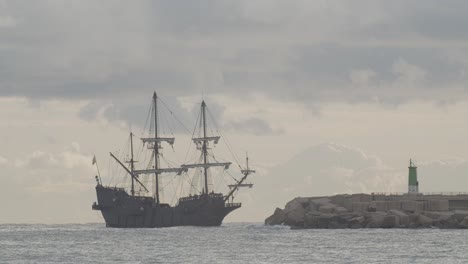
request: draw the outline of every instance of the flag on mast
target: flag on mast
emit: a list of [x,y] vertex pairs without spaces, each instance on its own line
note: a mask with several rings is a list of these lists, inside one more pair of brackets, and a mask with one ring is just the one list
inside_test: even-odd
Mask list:
[[98,184],[102,184],[100,173],[99,168],[97,162],[96,156],[95,155],[93,156],[92,165],[96,165],[97,173],[98,171],[98,176],[95,176],[99,179]]

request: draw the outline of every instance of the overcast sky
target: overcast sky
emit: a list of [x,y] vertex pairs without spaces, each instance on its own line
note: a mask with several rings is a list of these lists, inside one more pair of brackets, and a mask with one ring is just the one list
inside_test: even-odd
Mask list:
[[[236,199],[246,204],[225,220],[230,221],[259,221],[294,197],[359,192],[405,192],[408,160],[413,157],[418,164],[422,191],[468,191],[468,95],[466,83],[468,79],[468,2],[427,0],[403,1],[276,1],[272,0],[128,1],[44,1],[0,0],[0,187],[1,223],[38,223],[103,222],[98,214],[90,210],[95,199],[94,184],[95,168],[90,165],[94,153],[99,159],[104,181],[111,182],[113,165],[108,159],[108,152],[120,150],[124,146],[131,128],[139,133],[144,126],[152,93],[156,91],[184,124],[191,129],[195,124],[196,110],[203,97],[219,124],[226,132],[239,158],[248,150],[252,164],[259,173],[251,178],[255,188],[241,191]],[[175,159],[183,159],[190,141],[183,128],[173,130],[177,138]],[[221,150],[222,157],[230,158]]]

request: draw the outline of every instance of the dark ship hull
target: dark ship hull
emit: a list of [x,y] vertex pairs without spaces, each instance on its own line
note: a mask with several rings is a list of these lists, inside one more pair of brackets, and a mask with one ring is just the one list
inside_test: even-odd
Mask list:
[[224,218],[231,212],[236,209],[241,207],[241,203],[226,203],[222,194],[218,194],[212,193],[180,198],[178,204],[173,207],[167,204],[156,204],[153,197],[139,196],[130,196],[124,189],[108,187],[97,185],[96,188],[98,202],[93,204],[93,210],[100,210],[105,220],[107,227],[128,228],[149,228],[162,227],[185,226],[220,226]]

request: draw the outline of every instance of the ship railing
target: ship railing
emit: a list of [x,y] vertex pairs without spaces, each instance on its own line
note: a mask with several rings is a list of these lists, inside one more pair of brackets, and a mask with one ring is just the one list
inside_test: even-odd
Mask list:
[[107,186],[99,185],[100,188],[104,189],[108,189],[116,191],[125,191],[125,188],[113,186]]
[[[202,198],[206,194],[203,194],[199,195],[194,195],[186,197],[183,197],[178,200],[182,201],[187,201],[198,200]],[[223,194],[219,193],[209,193],[208,196],[212,198],[222,198],[223,196]]]
[[223,197],[223,194],[219,193],[210,193],[209,196],[213,198],[219,198]]
[[185,197],[178,199],[181,201],[189,201],[196,200],[200,199],[200,196],[196,195],[194,196]]
[[145,201],[150,202],[154,201],[154,198],[153,197],[145,196],[136,196],[136,195],[132,197],[135,199]]

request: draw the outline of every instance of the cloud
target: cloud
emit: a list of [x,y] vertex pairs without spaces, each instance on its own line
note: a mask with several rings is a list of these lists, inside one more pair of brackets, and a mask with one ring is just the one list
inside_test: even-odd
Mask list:
[[[0,69],[0,96],[23,96],[37,100],[60,98],[79,100],[91,100],[96,104],[105,104],[108,99],[119,101],[140,98],[156,89],[162,94],[175,97],[200,95],[204,91],[208,94],[228,94],[235,97],[242,98],[254,93],[261,93],[280,101],[291,101],[309,105],[333,101],[352,102],[374,102],[377,96],[381,102],[403,103],[412,100],[466,100],[465,85],[466,78],[459,74],[467,69],[464,60],[452,55],[455,51],[466,53],[468,39],[462,26],[466,20],[463,1],[453,6],[444,6],[436,1],[420,1],[407,5],[377,1],[355,3],[331,2],[290,1],[286,4],[279,1],[239,2],[204,0],[195,4],[166,1],[143,1],[138,3],[78,1],[72,4],[73,8],[56,1],[26,3],[15,1],[4,1],[5,14],[0,16],[4,21],[21,20],[14,28],[3,28]],[[126,116],[129,105],[114,104],[113,112]],[[398,80],[401,90],[391,85],[380,85]],[[355,83],[366,81],[367,87]],[[430,88],[430,93],[420,94]]]
[[425,80],[426,72],[418,66],[410,64],[401,58],[400,58],[393,64],[392,69],[393,73],[397,76],[397,81],[402,82],[408,85],[413,85]]
[[0,16],[0,30],[1,28],[5,28],[14,27],[17,23],[17,22],[13,17],[9,16]]
[[[145,98],[139,98],[148,104],[133,100],[121,100],[123,99],[110,100],[106,105],[97,101],[92,101],[84,105],[80,110],[79,114],[80,118],[89,121],[98,121],[104,123],[112,122],[119,123],[125,127],[135,126],[139,129],[146,127],[148,130],[151,114],[149,112],[152,102],[151,96],[149,95]],[[182,101],[175,97],[163,97],[158,102],[158,115],[160,124],[160,128],[163,133],[181,133],[192,132],[194,126],[198,126],[195,122],[200,112],[200,103],[196,97],[191,97],[189,107],[185,108]],[[276,135],[284,133],[283,129],[274,128],[266,121],[257,117],[233,120],[225,116],[226,107],[231,107],[218,102],[215,98],[207,97],[203,99],[207,105],[207,127],[220,126],[225,129],[243,133],[258,135]]]
[[18,160],[15,162],[15,166],[19,168],[38,168],[49,167],[57,165],[58,163],[57,159],[51,154],[40,151],[36,151],[24,158],[25,159]]
[[359,87],[366,87],[371,83],[372,79],[372,78],[376,76],[375,72],[369,69],[364,69],[362,70],[352,70],[349,75],[349,78],[353,84]]
[[[35,151],[25,157],[16,160],[15,165],[17,172],[15,177],[18,184],[22,185],[27,189],[40,190],[44,192],[66,192],[75,190],[74,184],[80,185],[84,184],[90,187],[94,183],[90,180],[95,172],[91,165],[92,156],[81,153],[79,144],[75,142],[62,151],[57,153],[53,153],[41,151]],[[68,186],[68,188],[61,188],[64,186]]]
[[463,32],[461,25],[468,22],[468,20],[459,9],[468,7],[467,3],[462,1],[455,1],[454,5],[446,6],[435,0],[424,1],[424,8],[421,8],[423,2],[415,1],[410,4],[405,6],[401,6],[402,1],[387,2],[383,1],[378,4],[381,11],[385,10],[385,15],[380,17],[380,23],[376,23],[367,27],[366,33],[372,33],[379,37],[385,38],[386,33],[391,37],[412,35],[427,38],[442,40],[466,40],[468,36],[466,32]]
[[274,135],[283,134],[285,130],[279,129],[275,129],[271,127],[271,125],[264,120],[254,117],[246,119],[237,121],[232,121],[226,124],[226,129],[233,130],[239,132],[249,133],[258,136]]
[[0,156],[0,166],[7,164],[8,160],[9,159],[3,158],[5,157]]
[[54,154],[55,153],[49,153],[38,150],[26,156],[25,158],[16,160],[15,165],[18,168],[23,168],[32,170],[45,169],[51,169],[55,167],[63,167],[67,169],[71,169],[83,167],[89,167],[90,157],[84,155],[80,153],[80,147],[78,143],[74,142],[62,152]]
[[[105,124],[111,122],[127,128],[131,127],[139,130],[144,128],[149,129],[153,114],[152,105],[152,97],[153,93],[149,93],[144,96],[140,95],[136,97],[126,98],[116,98],[104,100],[94,100],[87,103],[80,109],[79,114],[80,118],[87,121],[97,121]],[[185,108],[177,97],[171,96],[164,96],[158,95],[158,120],[161,133],[178,133],[192,131],[195,124],[195,120],[200,110],[200,102],[190,104],[191,108]],[[209,108],[214,111],[211,111],[216,121],[221,117],[224,110],[222,106],[213,102],[209,102]]]

